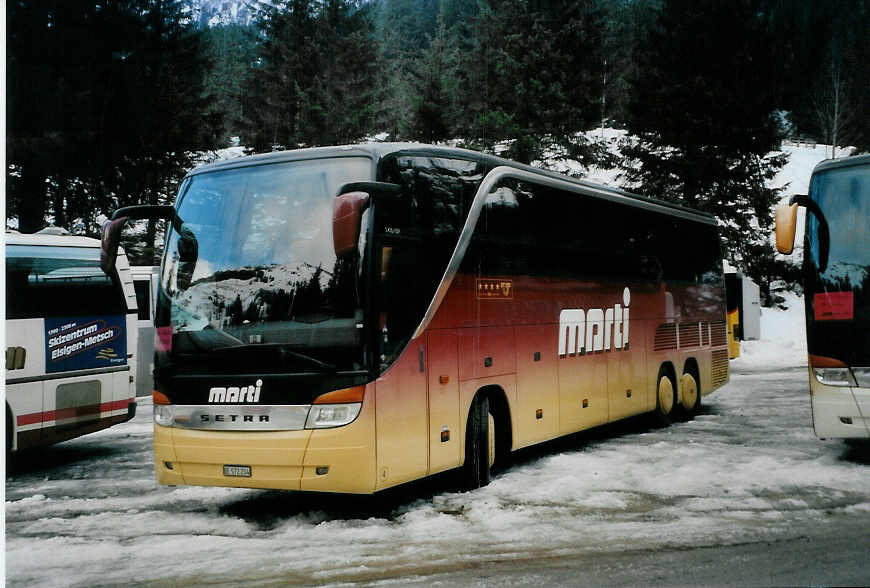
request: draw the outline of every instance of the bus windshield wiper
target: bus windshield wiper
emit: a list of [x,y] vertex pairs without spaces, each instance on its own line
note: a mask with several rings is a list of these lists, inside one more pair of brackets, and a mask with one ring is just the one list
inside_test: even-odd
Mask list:
[[228,352],[240,350],[251,350],[272,349],[276,350],[283,356],[287,356],[307,362],[327,372],[338,372],[337,366],[320,360],[314,357],[290,350],[286,348],[286,344],[278,343],[268,343],[262,344],[252,343],[233,346],[218,347],[210,350],[216,352]]

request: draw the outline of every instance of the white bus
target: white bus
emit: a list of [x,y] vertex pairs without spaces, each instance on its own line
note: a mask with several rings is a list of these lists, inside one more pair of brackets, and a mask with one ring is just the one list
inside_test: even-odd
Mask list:
[[136,381],[136,396],[151,396],[153,385],[153,363],[155,331],[154,326],[154,309],[156,304],[157,286],[159,279],[159,266],[130,266],[131,270],[138,308],[138,341],[136,353],[137,360]]
[[777,210],[776,225],[777,248],[780,253],[791,254],[794,245],[798,207],[806,208],[802,270],[803,278],[810,395],[814,430],[819,438],[870,439],[870,156],[864,155],[820,162],[813,171],[808,195],[796,195]]
[[6,432],[7,452],[57,443],[129,420],[136,414],[135,391],[137,331],[136,297],[126,256],[120,252],[115,272],[109,277],[100,268],[100,241],[91,238],[54,234],[5,234],[6,277]]

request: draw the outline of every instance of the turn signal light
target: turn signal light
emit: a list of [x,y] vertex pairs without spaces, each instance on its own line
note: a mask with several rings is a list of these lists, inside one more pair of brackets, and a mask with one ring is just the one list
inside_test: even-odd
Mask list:
[[167,405],[171,404],[169,398],[164,394],[153,388],[152,392],[153,404],[158,405]]
[[339,404],[360,402],[364,399],[365,386],[355,386],[350,388],[342,389],[326,393],[319,396],[313,401],[313,404]]
[[812,368],[841,368],[848,367],[847,364],[838,359],[810,354],[809,357],[809,361]]

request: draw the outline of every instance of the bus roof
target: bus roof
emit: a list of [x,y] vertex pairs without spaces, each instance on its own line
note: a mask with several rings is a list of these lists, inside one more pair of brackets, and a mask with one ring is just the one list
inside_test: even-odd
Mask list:
[[4,239],[5,244],[11,245],[53,246],[100,248],[100,240],[84,236],[64,235],[30,234],[10,233],[6,233]]
[[210,172],[251,166],[322,158],[362,156],[371,158],[376,162],[386,156],[401,152],[410,155],[450,158],[460,158],[481,163],[494,168],[500,166],[512,167],[546,177],[556,178],[583,187],[590,189],[589,195],[601,197],[602,193],[625,198],[651,205],[660,212],[685,217],[709,224],[716,224],[715,216],[686,207],[580,179],[475,151],[458,148],[437,146],[415,143],[365,143],[365,144],[298,149],[248,156],[217,162],[199,167],[189,172],[188,177]]
[[824,160],[818,164],[816,166],[813,170],[813,174],[824,171],[840,168],[858,165],[866,165],[870,164],[870,155],[860,155],[841,158]]

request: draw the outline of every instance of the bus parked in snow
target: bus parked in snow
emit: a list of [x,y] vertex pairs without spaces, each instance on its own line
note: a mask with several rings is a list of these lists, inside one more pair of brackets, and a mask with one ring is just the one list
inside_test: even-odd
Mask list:
[[816,435],[821,438],[870,438],[870,155],[823,161],[813,170],[808,195],[796,195],[776,211],[776,240],[779,253],[791,254],[794,245],[798,207],[806,207],[804,240],[803,271],[809,375],[813,425]]
[[131,419],[135,413],[134,387],[136,336],[135,296],[126,258],[122,252],[118,257],[116,273],[108,277],[100,268],[100,243],[97,239],[59,234],[26,234],[6,233],[5,238],[6,275],[6,452],[52,444],[105,428]]
[[378,144],[282,152],[224,162],[194,170],[183,182],[175,207],[134,207],[117,211],[103,231],[107,264],[127,218],[159,218],[172,220],[161,271],[156,314],[154,465],[159,483],[234,486],[370,493],[446,470],[460,468],[467,487],[480,487],[513,450],[634,415],[653,412],[664,422],[693,417],[703,397],[728,381],[728,357],[721,255],[715,220],[707,215],[466,150],[401,144]]
[[153,322],[159,272],[159,267],[153,266],[131,266],[130,270],[132,277],[138,311],[138,322],[137,349],[136,396],[148,396],[152,394],[152,379],[154,344],[155,333]]

